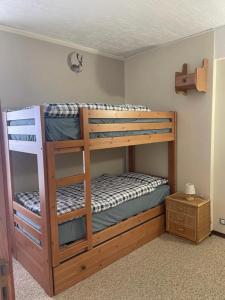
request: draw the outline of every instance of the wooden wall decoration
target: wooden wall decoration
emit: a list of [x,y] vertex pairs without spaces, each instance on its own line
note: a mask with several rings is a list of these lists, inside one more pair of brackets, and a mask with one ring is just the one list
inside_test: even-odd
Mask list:
[[181,94],[186,95],[188,90],[196,90],[199,92],[206,92],[207,90],[207,85],[208,65],[208,59],[203,59],[202,67],[197,67],[194,73],[188,74],[187,69],[187,63],[183,64],[182,71],[180,72],[176,72],[175,75],[175,90],[177,94]]

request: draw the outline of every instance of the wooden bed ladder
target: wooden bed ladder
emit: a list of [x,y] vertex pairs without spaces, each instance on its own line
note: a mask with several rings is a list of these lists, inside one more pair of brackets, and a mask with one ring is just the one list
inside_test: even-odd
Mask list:
[[[88,108],[80,108],[80,115],[81,140],[76,140],[72,143],[75,145],[71,149],[71,143],[67,145],[67,142],[58,144],[57,142],[47,142],[47,158],[48,170],[49,192],[50,210],[50,214],[52,233],[51,239],[52,243],[52,254],[53,266],[57,265],[62,261],[85,249],[91,249],[93,241],[92,224],[91,192],[90,160],[89,138],[88,123]],[[84,197],[85,207],[57,216],[56,194],[57,188],[77,183],[81,183],[84,182]],[[59,246],[59,238],[58,225],[73,219],[77,217],[86,217],[86,240],[84,240],[72,243],[70,246],[62,247]],[[58,179],[56,179],[56,174],[55,155],[61,153],[78,152],[83,151],[83,174],[74,175]],[[59,145],[60,149],[56,147]]]
[[[13,253],[16,259],[20,258],[20,262],[24,265],[26,269],[31,270],[34,266],[38,266],[33,273],[34,278],[42,284],[45,290],[49,295],[53,295],[52,269],[51,266],[51,253],[49,239],[50,235],[48,207],[48,191],[46,165],[45,141],[44,130],[44,116],[42,106],[34,106],[25,109],[2,113],[4,133],[5,157],[7,176],[7,183],[8,203],[10,210],[10,230],[12,239]],[[28,210],[14,200],[14,186],[12,162],[12,151],[16,151],[24,153],[34,154],[37,162],[38,176],[38,184],[40,199],[40,216],[37,215]],[[33,141],[20,141],[9,139],[9,134],[16,134],[24,129],[25,134],[34,135],[36,139]],[[14,120],[29,120],[34,120],[34,124],[26,126],[8,126],[8,122]],[[41,241],[39,246],[31,239],[25,238],[21,231],[17,229],[18,225],[34,236],[37,240]],[[16,214],[16,212],[19,212],[40,226],[40,230],[37,230]],[[37,256],[37,262],[32,258]],[[21,245],[26,242],[25,246],[21,246]]]

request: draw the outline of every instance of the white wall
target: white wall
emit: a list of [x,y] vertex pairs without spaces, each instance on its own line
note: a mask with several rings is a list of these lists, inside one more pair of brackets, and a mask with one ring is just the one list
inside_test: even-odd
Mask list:
[[224,60],[220,60],[215,63],[215,99],[214,122],[214,134],[213,161],[212,180],[213,188],[212,193],[214,201],[213,206],[213,223],[214,230],[225,233],[225,226],[220,224],[219,220],[221,217],[225,218],[225,191],[224,187],[225,171],[225,142],[224,127],[225,97],[224,83],[225,81],[225,58]]
[[[210,163],[211,141],[212,94],[212,70],[214,50],[214,44],[213,31],[199,36],[186,39],[147,51],[137,55],[129,59],[125,62],[125,94],[126,102],[148,104],[155,110],[162,110],[167,111],[174,110],[178,112],[177,136],[178,149],[177,162],[178,190],[183,190],[185,182],[194,182],[197,188],[197,192],[207,197],[210,195]],[[182,63],[188,63],[188,71],[193,72],[196,67],[201,65],[203,58],[209,58],[208,90],[206,94],[193,91],[189,92],[187,96],[177,95],[174,90],[175,78],[175,71],[181,71]],[[137,169],[140,171],[146,171],[161,175],[167,175],[167,145],[166,143],[138,147],[136,157]]]
[[[73,49],[13,34],[0,31],[0,96],[3,107],[12,107],[36,104],[40,104],[46,102],[74,101],[114,103],[124,103],[124,67],[123,62],[113,59],[93,54],[78,52],[84,55],[84,71],[78,75],[69,70],[67,64],[67,56]],[[123,149],[116,149],[94,152],[92,155],[92,175],[96,176],[105,172],[120,173],[124,170]],[[17,154],[15,174],[17,179],[15,184],[19,190],[32,189],[36,186],[36,178],[33,176],[35,167],[35,162],[32,156]],[[76,173],[77,160],[70,156],[59,163],[62,172]]]
[[213,229],[219,232],[225,233],[225,226],[220,223],[220,217],[225,218],[225,193],[224,189],[225,167],[225,159],[224,155],[225,151],[224,134],[224,115],[225,107],[224,103],[225,93],[224,89],[225,75],[225,26],[216,29],[214,35],[214,51],[215,53],[214,58],[215,58],[214,65],[214,89],[213,94],[212,133],[212,145],[211,166],[212,164],[211,173],[211,193],[213,201]]

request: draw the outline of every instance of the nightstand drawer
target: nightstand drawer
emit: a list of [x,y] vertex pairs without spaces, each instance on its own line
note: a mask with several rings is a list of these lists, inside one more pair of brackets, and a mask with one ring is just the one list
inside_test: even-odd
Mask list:
[[196,223],[196,218],[186,214],[182,213],[178,213],[174,211],[170,211],[169,209],[168,214],[168,218],[169,222],[172,222],[178,224],[183,225],[190,228],[195,229]]
[[172,210],[176,212],[183,213],[191,216],[195,216],[196,215],[196,211],[195,207],[189,206],[191,205],[186,205],[182,203],[180,203],[173,201],[174,202],[170,201],[167,201],[166,205],[168,210]]
[[196,231],[193,229],[186,227],[182,225],[171,222],[170,222],[168,227],[169,227],[168,229],[170,233],[173,233],[180,236],[191,240],[194,241],[196,240]]

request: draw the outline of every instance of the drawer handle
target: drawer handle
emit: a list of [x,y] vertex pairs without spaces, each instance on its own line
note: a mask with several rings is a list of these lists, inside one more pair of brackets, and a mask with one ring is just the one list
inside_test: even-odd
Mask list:
[[180,208],[178,205],[178,210],[182,212],[184,211],[184,207],[181,206]]
[[185,217],[184,219],[184,216],[178,216],[176,217],[178,221],[184,221]]
[[184,232],[184,228],[182,227],[178,227],[177,229],[179,230],[177,231]]
[[82,265],[81,268],[81,270],[86,270],[86,266],[84,265]]

